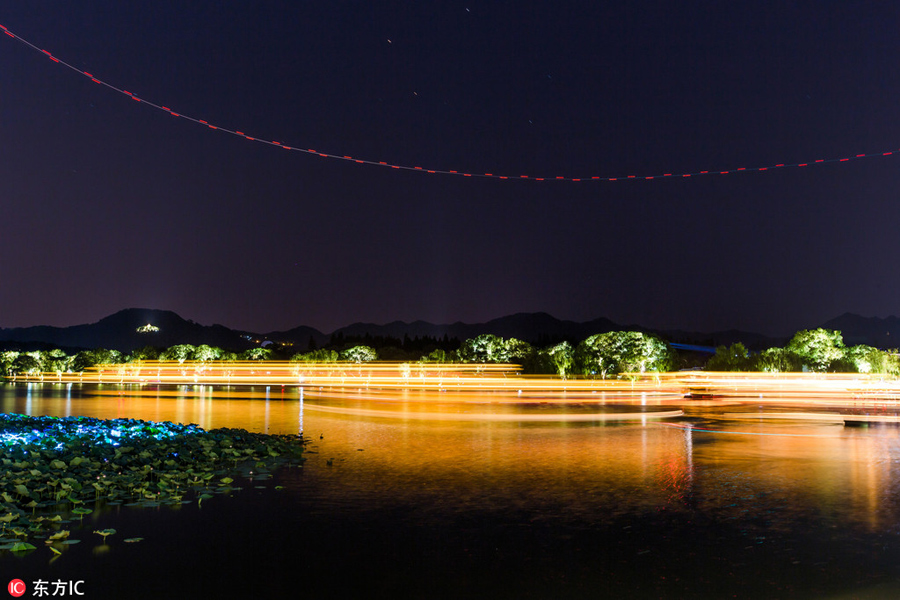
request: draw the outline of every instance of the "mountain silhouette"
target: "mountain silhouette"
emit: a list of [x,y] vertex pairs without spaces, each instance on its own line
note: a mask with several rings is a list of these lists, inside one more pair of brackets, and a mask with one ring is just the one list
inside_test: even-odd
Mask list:
[[[462,341],[483,334],[517,338],[541,347],[566,340],[574,344],[594,334],[620,330],[642,331],[656,334],[671,342],[700,345],[711,347],[741,342],[749,348],[758,350],[773,346],[783,346],[789,338],[776,338],[750,332],[731,330],[707,333],[678,330],[656,330],[636,325],[623,326],[604,318],[583,322],[560,320],[546,313],[519,313],[476,324],[458,322],[450,324],[434,324],[420,320],[409,323],[397,321],[381,325],[370,323],[355,323],[326,334],[312,327],[300,326],[288,330],[263,333],[234,330],[222,325],[201,325],[167,310],[132,308],[117,312],[95,323],[64,327],[40,326],[0,329],[0,346],[58,347],[68,349],[108,348],[128,352],[146,346],[164,348],[179,344],[206,344],[233,351],[242,351],[268,341],[293,345],[297,352],[306,351],[310,346],[323,347],[334,337],[344,339],[377,338],[410,339],[427,337]],[[847,313],[822,324],[824,328],[841,330],[847,345],[866,344],[881,348],[894,348],[900,338],[900,321],[897,317],[877,318]],[[155,331],[138,331],[147,324]]]

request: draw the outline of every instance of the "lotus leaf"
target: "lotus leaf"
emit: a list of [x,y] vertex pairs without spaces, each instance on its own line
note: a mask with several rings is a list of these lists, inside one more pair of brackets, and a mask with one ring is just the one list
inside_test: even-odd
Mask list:
[[11,551],[14,552],[20,552],[29,551],[37,548],[31,544],[24,542],[19,542],[12,546]]
[[[184,490],[201,487],[214,479],[227,486],[235,482],[230,476],[247,468],[239,462],[255,463],[258,468],[281,463],[272,457],[286,455],[302,461],[303,441],[299,436],[272,436],[231,429],[205,431],[196,426],[170,423],[153,423],[129,419],[102,420],[83,417],[58,418],[0,414],[0,429],[21,435],[22,443],[6,445],[0,463],[10,470],[0,471],[0,523],[9,530],[8,525],[16,523],[28,527],[23,508],[66,510],[53,505],[63,501],[74,507],[88,500],[114,505],[121,504],[120,496],[147,497],[155,502],[136,502],[138,506],[158,505],[157,500],[169,504],[192,502],[181,498]],[[46,522],[65,522],[58,513],[51,518],[38,517],[27,533],[23,527],[15,527],[14,532],[17,536],[46,535]],[[198,503],[213,496],[207,490],[197,490]],[[70,513],[83,518],[91,509],[75,508]],[[233,488],[223,488],[218,492],[232,492]],[[59,473],[67,475],[59,479],[52,477]]]

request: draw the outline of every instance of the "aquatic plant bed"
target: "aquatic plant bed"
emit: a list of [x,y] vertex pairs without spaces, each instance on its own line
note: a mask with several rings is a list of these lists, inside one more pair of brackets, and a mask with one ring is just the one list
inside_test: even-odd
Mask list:
[[[233,477],[252,474],[255,479],[267,478],[271,469],[302,462],[303,440],[300,436],[268,435],[237,429],[206,430],[194,425],[124,419],[104,420],[85,417],[36,417],[0,413],[0,550],[25,551],[35,548],[29,541],[43,540],[47,543],[66,543],[69,534],[64,525],[94,511],[86,505],[160,506],[204,501],[214,494],[232,492]],[[106,539],[114,530],[96,532]]]

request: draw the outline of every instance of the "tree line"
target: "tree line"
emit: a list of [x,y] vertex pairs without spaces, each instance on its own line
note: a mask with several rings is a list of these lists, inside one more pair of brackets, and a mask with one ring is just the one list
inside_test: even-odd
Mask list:
[[823,372],[867,373],[900,376],[900,353],[896,350],[882,350],[866,345],[846,346],[840,331],[820,328],[812,330],[803,330],[796,333],[784,347],[773,347],[753,354],[741,343],[718,347],[715,354],[706,365],[706,370],[719,371],[796,372],[800,371]]
[[[656,335],[632,331],[616,331],[593,335],[575,345],[565,341],[540,348],[521,340],[486,334],[462,341],[456,349],[449,348],[446,340],[436,345],[428,344],[428,352],[416,352],[391,346],[376,349],[372,345],[345,343],[341,346],[322,348],[294,354],[286,346],[260,347],[237,353],[213,346],[182,344],[160,349],[149,346],[127,353],[104,349],[84,350],[70,356],[60,349],[21,352],[13,350],[0,351],[0,374],[11,378],[18,374],[49,373],[77,373],[99,364],[119,364],[145,360],[155,360],[184,362],[285,360],[313,363],[345,361],[359,363],[381,360],[428,363],[511,363],[521,365],[523,373],[601,378],[612,378],[628,373],[665,372],[686,366],[686,359]],[[797,332],[784,348],[774,347],[753,354],[741,343],[719,347],[705,365],[706,370],[730,371],[791,372],[799,371],[871,373],[900,376],[900,357],[896,351],[886,351],[863,345],[846,347],[839,331],[816,329]]]

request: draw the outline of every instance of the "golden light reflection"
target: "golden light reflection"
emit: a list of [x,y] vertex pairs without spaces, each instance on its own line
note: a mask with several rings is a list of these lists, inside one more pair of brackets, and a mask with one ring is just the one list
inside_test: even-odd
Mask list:
[[[270,386],[301,387],[322,392],[372,391],[377,394],[428,392],[454,395],[454,401],[527,402],[560,402],[653,401],[686,398],[699,402],[752,398],[761,402],[797,402],[801,404],[876,406],[900,406],[900,381],[867,374],[688,372],[632,374],[620,379],[596,379],[522,375],[518,366],[506,364],[455,364],[382,362],[376,363],[318,363],[235,361],[186,362],[164,361],[137,361],[119,365],[101,365],[81,373],[49,373],[21,376],[20,381],[54,381],[62,383],[106,383],[139,385]],[[438,395],[428,394],[422,400],[436,400]]]
[[[514,505],[526,497],[543,504],[565,507],[565,514],[595,515],[599,505],[612,515],[620,507],[644,506],[647,510],[699,510],[722,522],[755,514],[777,515],[782,524],[804,519],[837,518],[863,523],[872,530],[900,520],[900,508],[893,500],[900,478],[894,460],[900,453],[899,407],[880,407],[850,399],[838,409],[839,397],[828,397],[822,407],[816,397],[776,399],[743,398],[701,399],[602,391],[603,382],[580,382],[599,386],[593,400],[556,401],[550,392],[542,402],[539,392],[519,403],[517,389],[480,392],[474,388],[451,392],[428,389],[385,389],[350,386],[315,389],[299,386],[126,385],[10,386],[0,407],[6,412],[140,418],[200,424],[203,428],[240,427],[271,434],[303,431],[310,444],[305,482],[315,477],[329,482],[321,491],[338,504],[355,494],[364,498],[387,487],[391,498],[437,503],[449,494],[463,502],[496,502],[498,506]],[[841,426],[853,418],[869,421],[869,428]],[[766,521],[765,529],[780,525]],[[662,377],[661,389],[671,384]]]

